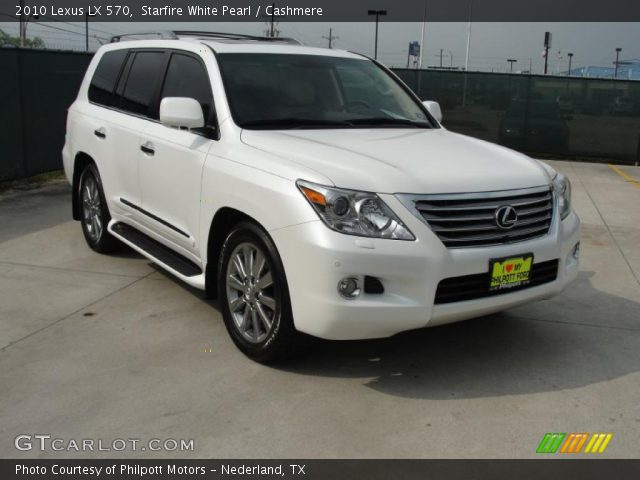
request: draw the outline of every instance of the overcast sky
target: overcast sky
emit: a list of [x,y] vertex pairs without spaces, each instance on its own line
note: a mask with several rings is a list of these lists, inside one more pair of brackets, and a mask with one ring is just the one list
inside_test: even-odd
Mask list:
[[[549,60],[549,72],[566,70],[568,61],[567,52],[574,53],[572,67],[588,65],[613,66],[616,47],[622,47],[621,59],[640,58],[640,23],[472,23],[469,70],[496,71],[508,71],[507,58],[518,59],[513,71],[528,70],[531,61],[534,73],[540,73],[543,65],[542,53],[544,31],[552,31],[553,39]],[[335,48],[353,50],[372,56],[374,47],[374,23],[303,23],[281,22],[278,27],[282,35],[296,38],[309,45],[326,46],[329,27],[338,38],[334,44]],[[90,23],[90,47],[94,49],[111,34],[157,30],[190,29],[257,34],[264,34],[267,25],[263,23]],[[440,65],[440,49],[443,50],[443,66],[464,66],[468,24],[464,23],[427,23],[423,64]],[[380,23],[378,58],[388,66],[406,66],[408,42],[420,39],[421,23]],[[28,24],[28,34],[41,36],[51,48],[84,49],[84,24],[59,22],[44,24]],[[0,23],[0,27],[10,34],[17,34],[17,23]]]

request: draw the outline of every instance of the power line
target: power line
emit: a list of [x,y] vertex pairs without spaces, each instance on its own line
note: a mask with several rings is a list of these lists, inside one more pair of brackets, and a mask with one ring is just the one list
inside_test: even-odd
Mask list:
[[57,30],[74,34],[79,35],[84,37],[86,35],[83,33],[77,32],[70,30],[61,28],[31,20],[30,23],[32,23],[40,26]]

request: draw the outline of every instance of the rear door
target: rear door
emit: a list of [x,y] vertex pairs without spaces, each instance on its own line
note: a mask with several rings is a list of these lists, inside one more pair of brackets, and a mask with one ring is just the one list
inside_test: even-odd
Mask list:
[[117,111],[117,119],[111,126],[115,139],[115,150],[114,167],[122,188],[115,200],[124,213],[140,222],[148,220],[141,209],[142,201],[139,179],[139,157],[144,131],[157,117],[157,109],[156,100],[168,57],[167,51],[153,49],[151,50],[131,50],[123,74],[117,86],[112,103],[113,108]]
[[139,177],[143,209],[154,216],[153,228],[160,234],[175,244],[197,255],[198,249],[196,242],[198,236],[201,201],[201,180],[204,163],[210,147],[215,141],[207,133],[215,130],[216,121],[210,79],[204,64],[198,56],[189,52],[175,51],[171,53],[158,101],[165,97],[187,97],[196,99],[202,107],[206,125],[215,127],[197,132],[164,126],[158,122],[151,123],[145,130],[139,160]]
[[119,146],[121,142],[122,128],[122,115],[112,107],[116,86],[124,71],[129,50],[125,49],[106,51],[101,57],[93,74],[88,91],[88,99],[89,103],[86,108],[80,109],[78,118],[74,120],[75,137],[83,139],[79,148],[88,153],[96,161],[102,180],[104,192],[111,210],[119,208],[118,199],[123,195],[136,195],[138,190],[137,179],[137,157],[130,154],[128,159],[122,158]]

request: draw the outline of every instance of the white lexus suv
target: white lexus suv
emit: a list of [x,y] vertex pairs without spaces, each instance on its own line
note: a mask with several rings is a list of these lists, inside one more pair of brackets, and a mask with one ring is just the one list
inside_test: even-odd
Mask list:
[[406,85],[380,63],[355,53],[302,46],[293,41],[200,32],[171,32],[158,39],[120,39],[100,48],[91,62],[77,98],[69,109],[63,158],[66,174],[73,187],[73,212],[90,247],[104,254],[123,242],[191,286],[218,297],[229,336],[245,354],[261,363],[284,357],[298,347],[306,334],[329,339],[360,339],[392,336],[398,332],[476,317],[557,294],[578,275],[580,220],[572,210],[570,181],[545,164],[505,148],[445,130],[437,102],[422,102]]

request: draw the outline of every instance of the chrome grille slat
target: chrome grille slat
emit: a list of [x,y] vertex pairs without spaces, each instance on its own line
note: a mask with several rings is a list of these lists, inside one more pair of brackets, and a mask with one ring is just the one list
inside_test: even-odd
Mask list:
[[520,202],[512,202],[508,199],[504,199],[504,203],[496,203],[493,198],[491,203],[477,204],[466,205],[458,206],[459,205],[451,206],[437,206],[425,201],[416,202],[416,207],[421,211],[433,212],[442,211],[456,211],[465,212],[471,210],[494,210],[500,206],[506,204],[517,207],[532,205],[545,202],[549,203],[552,199],[551,195],[544,196],[546,197]]
[[[485,194],[411,195],[410,199],[417,212],[446,246],[452,248],[485,246],[525,241],[547,234],[552,224],[554,202],[551,187],[546,187],[517,191],[492,192]],[[495,216],[496,210],[503,206],[510,206],[514,208],[518,217],[515,225],[510,229],[503,229],[498,226]]]
[[[495,231],[496,227],[495,223],[492,225],[476,225],[465,227],[455,227],[451,228],[439,226],[432,226],[431,229],[435,232],[451,233],[460,232],[471,232],[488,230]],[[521,227],[551,220],[551,214],[545,212],[545,216],[540,218],[535,218],[523,220],[519,220],[517,224],[510,232],[516,231]]]

